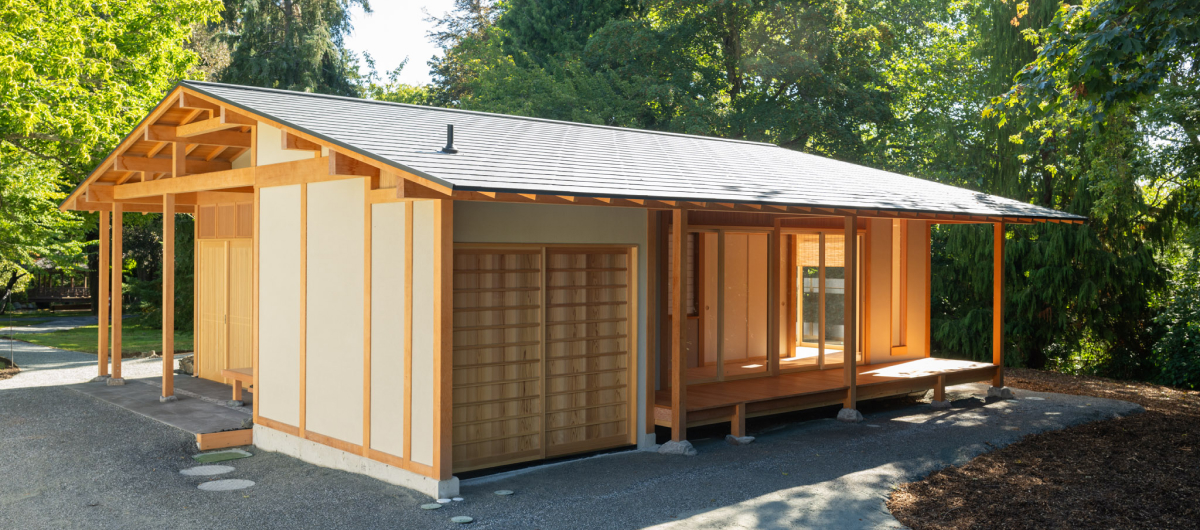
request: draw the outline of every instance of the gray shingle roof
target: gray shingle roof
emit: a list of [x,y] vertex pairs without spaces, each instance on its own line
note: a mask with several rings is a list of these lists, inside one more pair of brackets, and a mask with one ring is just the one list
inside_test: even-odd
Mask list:
[[[1074,215],[1018,201],[790,150],[769,144],[383,102],[242,86],[186,81],[186,87],[458,190],[700,201],[783,204],[799,206],[874,209],[1050,219],[1084,219]],[[454,124],[457,155],[441,153],[447,124]]]

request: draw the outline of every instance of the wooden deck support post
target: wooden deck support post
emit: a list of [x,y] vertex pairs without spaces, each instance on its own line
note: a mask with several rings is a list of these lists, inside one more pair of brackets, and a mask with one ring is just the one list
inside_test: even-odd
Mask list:
[[[858,276],[857,261],[857,215],[845,215],[844,266],[844,328],[843,351],[844,383],[847,387],[847,394],[843,409],[855,410],[857,399],[857,331],[856,327],[858,310],[858,303],[856,288]],[[861,420],[856,411],[854,414]]]
[[731,433],[733,436],[738,438],[746,436],[746,404],[743,402],[735,405],[735,412],[731,420]]
[[99,216],[99,223],[98,290],[97,304],[98,318],[98,370],[97,381],[109,377],[109,280],[110,224],[108,211],[100,211]]
[[994,225],[994,263],[993,280],[994,284],[993,303],[993,363],[996,367],[996,372],[993,378],[993,387],[1004,388],[1004,372],[1003,359],[1004,331],[1003,312],[1004,308],[1003,297],[1003,274],[1005,235],[1005,223],[997,221]]
[[683,246],[686,235],[686,210],[676,208],[672,213],[672,235],[670,246],[672,265],[670,272],[671,292],[670,296],[671,310],[671,383],[672,405],[671,414],[672,440],[679,442],[686,441],[686,362],[684,358],[684,324],[686,320],[683,293]]
[[173,401],[177,399],[174,395],[174,328],[175,244],[175,194],[163,194],[163,227],[162,284],[162,393],[160,397],[161,402]]
[[122,311],[123,253],[123,218],[122,203],[114,202],[112,206],[113,210],[112,226],[111,261],[111,275],[112,349],[112,374],[107,384],[114,385],[123,385],[121,369],[122,351]]

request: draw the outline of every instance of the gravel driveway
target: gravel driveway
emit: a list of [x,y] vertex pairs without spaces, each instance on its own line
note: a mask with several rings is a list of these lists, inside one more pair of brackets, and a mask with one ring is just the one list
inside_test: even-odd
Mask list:
[[[455,528],[449,517],[462,514],[475,518],[472,528],[899,528],[883,504],[892,486],[1036,432],[1141,411],[1139,406],[1119,401],[1017,391],[1019,400],[986,404],[973,396],[986,387],[969,385],[953,388],[956,408],[943,412],[919,404],[867,413],[865,423],[850,426],[829,419],[786,424],[751,421],[750,429],[759,439],[749,446],[733,447],[716,438],[694,440],[700,455],[691,458],[630,451],[462,481],[463,501],[432,512],[418,509],[428,498],[414,492],[357,475],[313,466],[285,456],[251,449],[255,456],[230,463],[236,471],[217,477],[185,477],[177,472],[193,465],[194,441],[188,434],[65,388],[42,385],[58,378],[26,372],[0,384],[0,528],[134,528],[155,526],[181,528]],[[245,478],[257,483],[249,489],[227,492],[198,491],[197,484],[215,478]],[[37,366],[63,365],[62,370],[85,375],[71,360],[60,359]],[[492,491],[512,489],[517,494],[499,498]]]

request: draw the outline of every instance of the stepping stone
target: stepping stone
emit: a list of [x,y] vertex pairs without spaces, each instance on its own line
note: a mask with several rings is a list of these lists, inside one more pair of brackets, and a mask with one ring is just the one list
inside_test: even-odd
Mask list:
[[452,500],[448,498],[438,498],[436,502],[440,504],[447,504],[451,502],[452,502]]
[[419,507],[424,510],[434,510],[441,509],[443,505],[436,503],[426,503],[428,504],[423,504]]
[[234,468],[230,466],[220,465],[202,465],[186,469],[180,471],[181,474],[188,476],[206,476],[217,475],[227,473],[234,471]]
[[450,519],[453,523],[465,524],[473,522],[473,518],[466,516],[456,516]]
[[222,479],[199,484],[198,489],[205,491],[228,491],[239,490],[251,487],[255,484],[253,481],[242,479]]
[[1025,397],[1024,400],[1030,400],[1041,401],[1045,400],[1045,398],[1039,397]]
[[511,490],[498,490],[493,493],[496,495],[502,496],[506,496],[513,495],[514,492]]
[[464,498],[462,497],[454,497],[452,500],[455,502],[460,502],[464,501]]
[[197,454],[192,457],[195,461],[205,464],[232,460],[251,457],[252,453],[239,449],[224,450]]

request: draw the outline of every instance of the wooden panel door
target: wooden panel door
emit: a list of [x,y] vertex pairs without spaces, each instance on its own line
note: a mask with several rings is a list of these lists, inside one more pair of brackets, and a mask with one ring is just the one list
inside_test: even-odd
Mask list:
[[220,240],[197,240],[199,296],[197,301],[199,325],[199,335],[196,339],[195,366],[197,376],[210,380],[221,381],[220,371],[225,365],[228,333],[226,320],[227,316],[228,287],[227,258],[227,242]]
[[545,457],[542,396],[543,390],[541,329],[542,249],[461,249],[455,252],[454,265],[453,406],[453,470],[459,472],[537,459]]
[[630,443],[630,400],[635,400],[630,383],[631,356],[629,310],[629,281],[637,281],[629,266],[627,249],[552,249],[547,249],[547,265],[545,329],[546,357],[545,365],[546,457],[620,446]]
[[227,368],[252,368],[253,280],[253,248],[251,239],[234,239],[229,241],[228,254],[228,301],[227,305],[228,317]]

